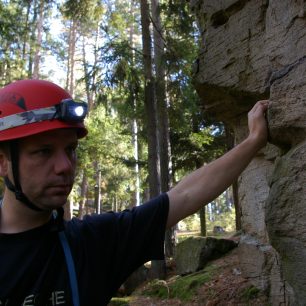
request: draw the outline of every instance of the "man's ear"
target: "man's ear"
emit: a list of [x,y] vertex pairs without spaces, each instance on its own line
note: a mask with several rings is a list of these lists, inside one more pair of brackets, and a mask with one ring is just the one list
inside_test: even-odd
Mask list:
[[9,164],[9,160],[6,153],[1,150],[0,151],[0,176],[3,177],[7,176],[8,174]]

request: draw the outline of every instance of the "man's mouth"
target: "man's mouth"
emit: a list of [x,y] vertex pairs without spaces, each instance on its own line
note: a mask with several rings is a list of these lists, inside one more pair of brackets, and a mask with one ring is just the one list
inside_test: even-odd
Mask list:
[[61,194],[67,194],[69,193],[71,189],[71,185],[69,184],[55,184],[57,185],[52,185],[47,188],[53,192]]

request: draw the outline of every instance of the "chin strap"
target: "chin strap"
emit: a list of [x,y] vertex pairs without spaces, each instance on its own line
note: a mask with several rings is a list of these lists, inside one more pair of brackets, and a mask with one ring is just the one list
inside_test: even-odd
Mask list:
[[23,192],[20,184],[19,177],[19,156],[18,145],[17,141],[10,141],[10,153],[12,168],[13,177],[15,185],[10,181],[8,177],[5,177],[4,180],[7,187],[7,188],[15,194],[16,199],[23,203],[29,208],[36,211],[44,211],[38,207],[29,200]]
[[36,211],[43,211],[43,210],[35,206],[25,195],[21,190],[16,190],[16,188],[8,178],[9,177],[5,177],[4,180],[5,184],[9,190],[13,192],[15,195],[16,199],[23,203],[29,208]]

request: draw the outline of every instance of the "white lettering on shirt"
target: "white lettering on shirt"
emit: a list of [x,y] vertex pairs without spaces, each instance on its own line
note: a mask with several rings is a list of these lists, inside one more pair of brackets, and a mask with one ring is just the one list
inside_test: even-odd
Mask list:
[[22,305],[25,306],[34,306],[35,304],[34,305],[35,299],[35,295],[32,294],[32,295],[27,296],[24,301]]
[[[50,297],[49,300],[50,301],[52,306],[61,305],[66,304],[65,295],[65,291],[56,291],[52,292]],[[36,295],[32,294],[26,297],[21,305],[24,306],[35,306],[36,304],[35,302],[37,297],[39,297],[39,294]],[[0,306],[6,306],[11,301],[8,299],[4,300],[0,300]]]
[[55,291],[57,292],[52,292],[50,299],[50,300],[52,303],[52,305],[58,305],[65,304],[65,292],[63,291]]

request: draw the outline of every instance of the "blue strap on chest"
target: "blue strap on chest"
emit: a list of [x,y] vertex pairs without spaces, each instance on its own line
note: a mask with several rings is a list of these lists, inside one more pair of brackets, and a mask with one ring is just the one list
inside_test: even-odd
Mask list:
[[69,245],[65,234],[64,231],[59,231],[58,234],[61,243],[65,256],[67,266],[72,294],[73,306],[78,306],[80,305],[79,301],[79,297],[77,280],[74,262],[73,259]]

